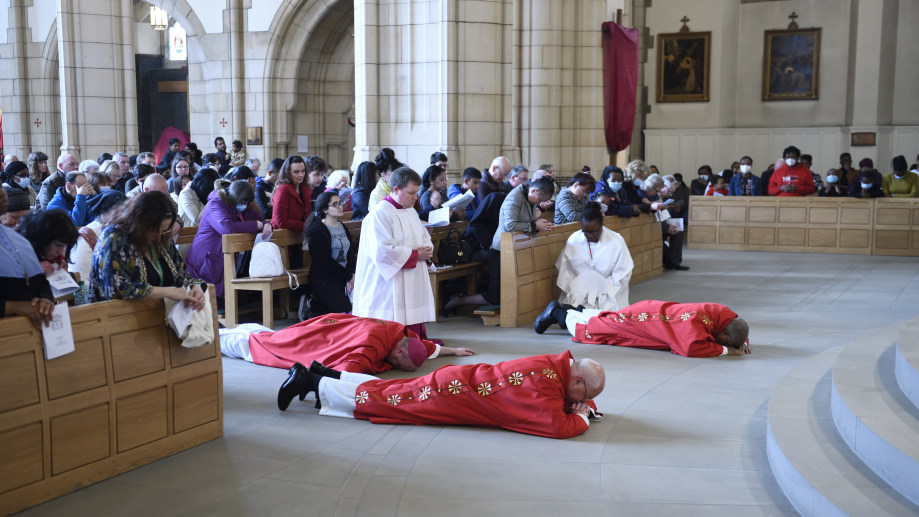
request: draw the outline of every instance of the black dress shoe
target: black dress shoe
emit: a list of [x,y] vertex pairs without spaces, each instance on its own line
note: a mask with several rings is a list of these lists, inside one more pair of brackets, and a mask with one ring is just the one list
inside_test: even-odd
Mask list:
[[675,270],[683,271],[690,270],[690,267],[681,265],[675,265],[671,267]]
[[341,371],[336,370],[325,366],[318,362],[314,360],[309,368],[309,371],[317,375],[324,377],[330,377],[336,379],[341,379]]
[[555,318],[552,316],[552,312],[559,307],[559,302],[554,300],[553,300],[541,314],[537,318],[534,324],[535,333],[542,334],[555,322]]
[[289,376],[279,389],[278,396],[278,409],[284,412],[296,396],[302,401],[310,391],[315,391],[316,388],[312,381],[312,376],[308,370],[300,363],[296,363],[291,367]]

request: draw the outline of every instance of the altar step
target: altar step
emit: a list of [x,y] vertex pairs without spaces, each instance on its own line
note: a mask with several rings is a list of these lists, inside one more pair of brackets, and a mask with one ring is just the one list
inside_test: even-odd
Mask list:
[[787,374],[777,385],[768,404],[767,454],[775,477],[790,501],[800,514],[807,516],[845,515],[919,515],[919,403],[919,321],[917,317],[899,333],[891,327],[845,346],[828,350],[806,361]]

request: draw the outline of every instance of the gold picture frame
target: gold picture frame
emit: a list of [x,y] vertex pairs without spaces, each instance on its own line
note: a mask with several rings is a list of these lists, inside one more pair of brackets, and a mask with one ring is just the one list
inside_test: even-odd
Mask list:
[[708,102],[710,98],[710,72],[711,32],[687,32],[658,34],[657,46],[658,50],[657,65],[657,102]]
[[763,68],[762,101],[787,100],[819,100],[819,64],[821,37],[821,28],[810,28],[806,29],[765,30]]

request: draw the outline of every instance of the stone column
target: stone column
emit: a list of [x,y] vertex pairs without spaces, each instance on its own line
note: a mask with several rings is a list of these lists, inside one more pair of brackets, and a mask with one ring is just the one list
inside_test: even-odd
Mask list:
[[[32,113],[29,91],[28,44],[28,29],[26,23],[26,9],[25,0],[11,0],[9,12],[9,27],[7,41],[11,45],[13,62],[6,64],[5,69],[15,69],[15,73],[10,73],[7,78],[13,79],[3,85],[4,94],[9,100],[3,113],[5,124],[5,134],[4,151],[8,154],[14,151],[20,154],[26,154],[32,147],[31,129]],[[19,156],[21,160],[25,161],[27,156]]]
[[242,0],[231,0],[231,6],[229,12],[230,57],[232,102],[231,108],[232,112],[232,125],[229,132],[232,136],[226,139],[228,151],[233,139],[238,138],[245,143],[246,119],[245,82],[245,21],[246,13]]
[[[136,116],[136,94],[127,95],[125,82],[134,83],[133,40],[124,41],[131,31],[124,29],[125,25],[130,27],[133,21],[132,3],[128,0],[120,0],[113,2],[81,2],[77,0],[58,0],[58,39],[62,138],[61,151],[73,153],[83,159],[95,157],[102,153],[137,145]],[[128,135],[133,135],[133,141],[127,142]]]

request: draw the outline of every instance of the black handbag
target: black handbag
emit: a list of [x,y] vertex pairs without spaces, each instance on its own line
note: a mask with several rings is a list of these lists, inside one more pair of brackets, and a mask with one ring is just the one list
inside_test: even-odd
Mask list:
[[[464,264],[472,261],[472,250],[470,245],[461,236],[458,230],[451,229],[445,238],[440,241],[437,255],[438,263],[446,265]],[[452,237],[456,234],[455,238]]]

